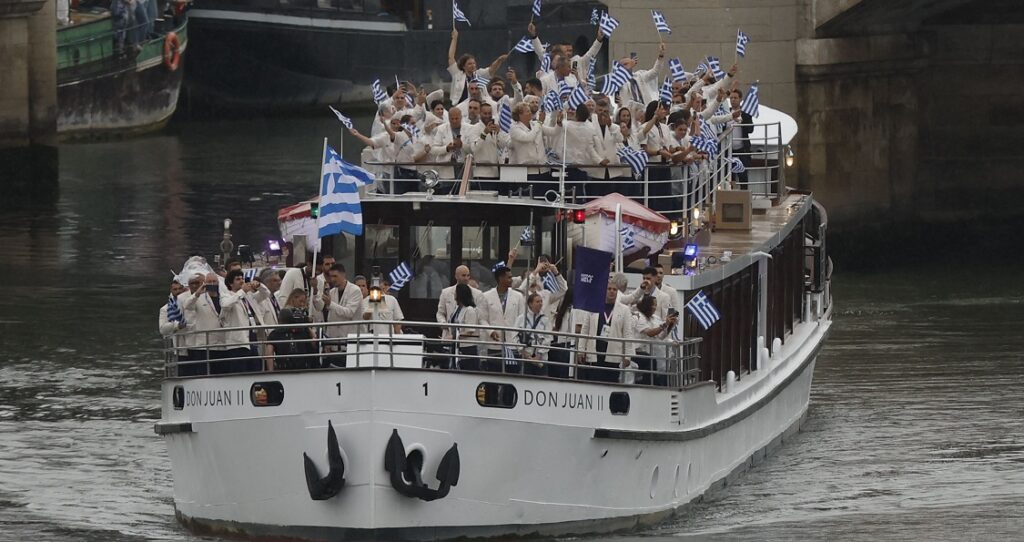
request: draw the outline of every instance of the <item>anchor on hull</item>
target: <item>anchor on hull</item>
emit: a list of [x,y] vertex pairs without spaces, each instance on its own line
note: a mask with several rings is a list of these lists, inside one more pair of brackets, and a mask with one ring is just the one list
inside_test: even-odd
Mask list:
[[389,472],[391,484],[395,490],[406,497],[417,498],[426,501],[431,501],[443,498],[447,496],[452,486],[457,485],[460,473],[460,461],[456,442],[445,454],[437,467],[436,478],[439,482],[437,489],[431,489],[422,479],[422,462],[418,460],[412,460],[406,455],[404,445],[398,431],[394,429],[385,450],[385,469]]
[[328,431],[327,446],[329,469],[327,476],[321,477],[315,464],[307,454],[303,452],[305,476],[310,497],[314,500],[327,500],[337,495],[345,484],[344,478],[345,466],[337,436],[332,424],[328,420]]

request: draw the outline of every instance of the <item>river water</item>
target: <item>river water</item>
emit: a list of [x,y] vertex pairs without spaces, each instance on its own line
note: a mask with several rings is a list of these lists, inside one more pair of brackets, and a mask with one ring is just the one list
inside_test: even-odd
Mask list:
[[[0,540],[134,541],[139,540],[207,540],[191,536],[174,521],[169,464],[163,442],[151,432],[159,413],[160,356],[156,320],[171,273],[191,251],[214,252],[224,216],[233,218],[235,241],[260,244],[276,233],[275,210],[314,193],[323,136],[338,137],[337,124],[327,120],[182,123],[157,136],[126,141],[65,146],[61,149],[61,196],[54,209],[6,210],[0,217],[0,249],[4,254],[7,287],[0,299]],[[837,309],[832,336],[818,359],[809,417],[801,433],[734,484],[660,527],[602,539],[789,540],[1021,540],[1024,525],[1024,284],[1012,265],[978,261],[965,266],[927,266],[858,273],[838,271],[834,286]]]

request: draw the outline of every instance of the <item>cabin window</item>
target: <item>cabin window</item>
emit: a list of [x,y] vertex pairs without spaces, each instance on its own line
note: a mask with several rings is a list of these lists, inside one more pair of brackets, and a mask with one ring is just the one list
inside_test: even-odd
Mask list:
[[184,406],[184,398],[185,396],[183,386],[179,385],[173,388],[172,395],[173,410],[182,410]]
[[413,263],[414,269],[414,276],[410,283],[409,296],[414,299],[438,299],[442,289],[453,283],[451,275],[451,231],[449,227],[437,226],[414,226],[412,229],[413,251],[417,256]]
[[503,408],[511,409],[515,407],[518,399],[517,389],[513,385],[509,384],[488,382],[481,382],[476,389],[476,398],[479,405],[484,407]]
[[283,386],[280,382],[274,381],[269,382],[257,382],[253,384],[250,389],[250,400],[252,405],[258,407],[278,406],[283,402],[284,396],[284,391]]
[[499,254],[499,228],[495,226],[488,226],[486,222],[473,226],[462,226],[462,256],[461,261],[469,265],[471,276],[477,283],[480,291],[487,291],[495,286],[495,281],[491,269],[494,263],[503,258]]
[[630,408],[630,398],[628,392],[614,392],[610,394],[609,403],[609,410],[614,415],[627,415]]
[[366,224],[365,228],[364,243],[364,261],[379,267],[383,273],[388,273],[400,264],[399,247],[400,234],[398,226],[382,224]]

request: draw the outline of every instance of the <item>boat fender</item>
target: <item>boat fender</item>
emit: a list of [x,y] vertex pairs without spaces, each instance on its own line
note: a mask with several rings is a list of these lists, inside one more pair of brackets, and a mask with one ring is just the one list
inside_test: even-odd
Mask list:
[[345,483],[344,476],[345,466],[337,436],[332,424],[328,420],[328,455],[329,471],[327,475],[321,478],[318,470],[315,464],[307,454],[303,452],[305,476],[310,497],[314,500],[327,500],[338,494]]
[[[439,486],[435,489],[431,489],[422,480],[422,475],[419,471],[420,465],[412,466],[407,464],[407,458],[404,445],[396,428],[389,439],[385,452],[385,470],[389,472],[391,484],[401,495],[412,498],[418,498],[425,501],[433,501],[447,496],[452,486],[457,485],[460,474],[460,460],[456,443],[445,453],[437,468],[436,478],[439,482]],[[410,476],[413,480],[407,481],[403,475],[407,468],[411,468]]]
[[181,54],[180,53],[180,42],[175,32],[168,32],[165,37],[163,49],[163,62],[166,68],[170,71],[176,71],[179,66]]

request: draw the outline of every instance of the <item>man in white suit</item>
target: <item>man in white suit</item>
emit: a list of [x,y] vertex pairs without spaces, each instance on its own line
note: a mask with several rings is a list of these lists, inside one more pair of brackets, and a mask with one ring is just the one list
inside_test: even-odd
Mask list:
[[[328,279],[332,288],[328,291],[313,299],[313,309],[319,313],[326,313],[326,323],[352,322],[361,320],[362,292],[357,285],[347,280],[346,268],[341,264],[335,264],[328,273]],[[343,342],[339,340],[334,344],[327,346],[326,350],[342,353],[328,357],[324,360],[335,367],[346,367],[346,359],[344,355],[346,348]],[[342,339],[350,333],[357,333],[359,329],[355,326],[329,326],[324,328],[324,338]]]
[[[470,269],[465,265],[459,265],[455,271],[455,276],[456,284],[445,288],[440,293],[436,316],[436,321],[440,324],[449,324],[453,315],[455,314],[458,305],[455,299],[455,289],[458,284],[465,284],[469,285],[471,278]],[[480,324],[484,327],[487,323],[486,301],[483,292],[471,286],[470,287],[480,320]],[[449,335],[449,329],[446,325],[444,333]]]
[[[526,309],[524,296],[518,291],[512,288],[512,270],[500,262],[493,271],[497,286],[484,294],[486,308],[487,320],[490,326],[514,328],[518,317],[523,314]],[[487,334],[488,343],[487,348],[488,354],[494,360],[484,360],[484,370],[501,371],[500,364],[505,357],[503,353],[503,346],[515,343],[515,333],[500,329],[493,329]],[[521,364],[514,360],[505,360],[505,369],[515,372],[521,368]]]
[[633,318],[627,306],[617,301],[619,293],[612,280],[609,280],[604,310],[599,313],[583,313],[589,316],[584,319],[581,334],[587,337],[581,344],[581,353],[577,358],[577,362],[588,368],[581,369],[581,379],[606,382],[631,382],[629,378],[620,378],[620,374],[628,374],[617,370],[631,367],[635,346],[630,339],[635,338]]

